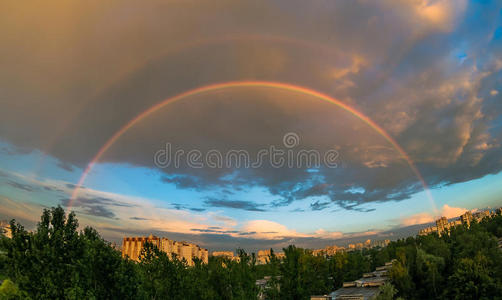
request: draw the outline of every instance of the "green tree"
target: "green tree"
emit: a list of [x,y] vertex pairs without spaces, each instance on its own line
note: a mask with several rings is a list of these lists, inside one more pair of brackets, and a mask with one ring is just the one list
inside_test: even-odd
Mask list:
[[[452,299],[494,299],[502,295],[502,291],[500,283],[500,278],[493,277],[494,274],[491,272],[489,267],[490,263],[486,257],[479,252],[473,259],[469,258],[462,258],[458,263],[453,274],[449,279],[450,284],[446,294]],[[499,282],[497,283],[497,278]]]
[[423,287],[419,293],[425,298],[434,298],[438,296],[442,292],[438,289],[443,286],[443,280],[442,273],[445,266],[445,262],[443,258],[426,253],[424,250],[418,248],[417,253],[416,264],[417,276],[419,281],[419,285]]
[[20,291],[18,287],[10,280],[9,279],[5,279],[0,286],[0,300],[13,300],[22,299],[26,299],[30,298],[25,294],[27,293]]
[[379,293],[375,300],[393,300],[395,295],[397,294],[397,290],[396,289],[391,283],[385,283],[384,285],[379,288]]
[[407,266],[407,260],[403,248],[399,248],[397,252],[397,260],[393,264],[393,266],[390,271],[389,274],[394,285],[400,292],[400,294],[406,298],[412,298],[414,294],[414,286],[411,275],[410,276],[409,270]]
[[77,231],[78,223],[74,213],[66,215],[61,206],[50,210],[44,210],[35,232],[29,233],[21,225],[11,220],[12,239],[2,239],[2,247],[5,252],[5,273],[10,278],[24,291],[31,297],[37,299],[95,299],[99,298],[120,299],[126,299],[135,298],[137,280],[131,264],[121,258],[120,253],[116,251],[93,230],[89,228],[80,233]]

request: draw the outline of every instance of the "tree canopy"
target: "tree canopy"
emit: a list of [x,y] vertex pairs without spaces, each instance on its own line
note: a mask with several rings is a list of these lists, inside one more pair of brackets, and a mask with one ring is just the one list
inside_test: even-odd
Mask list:
[[[379,299],[394,299],[399,296],[408,299],[496,299],[502,296],[502,252],[498,248],[497,239],[502,236],[502,216],[486,219],[479,223],[473,222],[469,228],[460,226],[452,230],[450,234],[441,236],[433,235],[412,237],[392,242],[387,247],[348,252],[338,252],[331,256],[314,256],[310,250],[290,246],[284,249],[284,258],[279,259],[272,250],[267,264],[258,265],[254,254],[237,249],[239,260],[233,260],[223,257],[210,257],[207,265],[196,259],[194,266],[189,266],[186,261],[170,256],[148,243],[144,246],[138,263],[125,258],[92,228],[87,227],[79,231],[79,225],[74,213],[66,214],[62,207],[44,210],[35,231],[29,232],[13,219],[10,224],[13,238],[1,237],[0,246],[0,299],[248,299],[256,299],[259,293],[269,299],[308,299],[315,294],[326,294],[342,286],[343,282],[360,278],[364,274],[392,259],[396,259],[390,272],[390,282],[381,288]],[[267,278],[265,287],[256,286],[256,280]]]

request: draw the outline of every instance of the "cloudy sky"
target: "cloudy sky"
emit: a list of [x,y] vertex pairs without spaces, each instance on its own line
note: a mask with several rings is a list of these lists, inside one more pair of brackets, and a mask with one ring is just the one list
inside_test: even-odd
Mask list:
[[[453,218],[464,211],[502,205],[502,5],[500,1],[426,0],[291,1],[180,0],[138,2],[140,1],[2,1],[0,8],[0,218],[15,218],[30,227],[37,222],[43,208],[61,205],[76,212],[82,226],[93,225],[110,241],[119,241],[124,235],[157,235],[196,242],[212,250],[279,248],[291,243],[306,247],[318,247],[361,239],[382,239],[412,233],[441,214]],[[282,152],[286,163],[278,167],[267,155],[260,165],[228,164],[226,154],[236,150],[246,154],[253,163],[270,147]],[[300,151],[313,151],[322,158],[318,164],[297,163]],[[159,153],[167,154],[166,147],[180,154],[180,163],[159,163]],[[223,165],[211,164],[208,153],[221,154]],[[189,153],[201,154],[198,164],[188,163]],[[335,154],[327,165],[326,153]]]

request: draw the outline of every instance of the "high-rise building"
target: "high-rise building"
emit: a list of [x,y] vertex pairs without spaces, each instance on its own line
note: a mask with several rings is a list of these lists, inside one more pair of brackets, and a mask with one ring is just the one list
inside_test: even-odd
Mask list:
[[487,217],[491,217],[495,215],[495,213],[488,209],[489,210],[484,210],[473,213],[468,211],[463,214],[458,218],[452,221],[448,221],[447,217],[441,217],[435,221],[436,226],[431,226],[423,229],[419,231],[419,235],[426,235],[432,233],[436,233],[440,236],[445,233],[450,234],[451,229],[456,226],[465,224],[468,228],[474,219],[478,222]]
[[473,219],[473,216],[471,212],[469,211],[466,212],[460,216],[460,218],[463,224],[467,225],[467,227],[470,227],[470,224]]
[[139,261],[140,255],[145,243],[148,242],[156,246],[160,250],[166,253],[171,259],[174,255],[179,259],[185,259],[188,265],[194,265],[193,258],[197,258],[206,264],[208,261],[208,250],[201,248],[197,245],[186,242],[178,242],[165,238],[161,238],[151,235],[147,237],[126,237],[123,239],[122,250],[122,257],[128,257],[132,260]]

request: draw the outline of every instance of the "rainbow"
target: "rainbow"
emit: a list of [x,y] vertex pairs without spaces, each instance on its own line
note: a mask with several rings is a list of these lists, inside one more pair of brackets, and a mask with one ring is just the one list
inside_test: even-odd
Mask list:
[[255,87],[276,89],[289,91],[313,97],[326,102],[333,104],[350,113],[365,123],[387,140],[407,163],[413,172],[420,181],[435,212],[437,212],[436,206],[427,184],[411,159],[400,145],[382,128],[368,117],[362,113],[342,102],[323,93],[310,89],[301,86],[278,82],[264,81],[234,81],[207,85],[187,91],[166,99],[151,107],[136,116],[117,131],[100,149],[88,164],[81,176],[72,193],[68,207],[70,210],[76,198],[79,190],[89,173],[105,152],[127,131],[142,120],[167,105],[181,100],[185,98],[201,94],[208,92],[232,88]]

